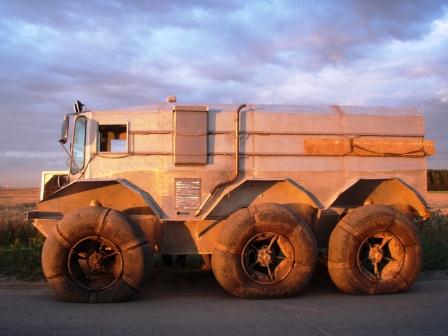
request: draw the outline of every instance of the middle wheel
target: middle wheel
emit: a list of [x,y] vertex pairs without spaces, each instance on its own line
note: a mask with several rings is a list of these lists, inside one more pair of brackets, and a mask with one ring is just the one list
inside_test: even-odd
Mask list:
[[307,285],[312,276],[317,258],[317,250],[315,238],[308,226],[298,217],[281,205],[273,204],[265,204],[248,208],[240,209],[227,218],[223,225],[212,258],[212,267],[216,278],[223,288],[235,296],[242,298],[274,298],[289,297],[297,294]]

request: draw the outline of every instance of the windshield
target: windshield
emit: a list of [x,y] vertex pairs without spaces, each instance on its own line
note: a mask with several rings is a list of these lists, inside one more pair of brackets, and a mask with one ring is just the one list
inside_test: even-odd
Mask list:
[[86,131],[86,117],[78,117],[75,123],[73,143],[73,147],[71,164],[70,171],[71,174],[75,174],[79,172],[84,166],[85,158],[85,153]]

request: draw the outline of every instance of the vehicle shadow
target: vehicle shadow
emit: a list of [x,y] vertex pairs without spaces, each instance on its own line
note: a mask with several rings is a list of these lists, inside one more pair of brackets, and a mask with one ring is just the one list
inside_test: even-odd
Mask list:
[[[181,268],[164,268],[156,270],[151,280],[147,285],[140,296],[142,300],[162,299],[173,298],[210,297],[226,299],[235,299],[232,295],[226,292],[219,284],[214,277],[213,272],[208,270]],[[325,267],[318,267],[315,272],[308,286],[297,296],[302,297],[314,296],[315,297],[333,295],[343,295],[332,282]]]

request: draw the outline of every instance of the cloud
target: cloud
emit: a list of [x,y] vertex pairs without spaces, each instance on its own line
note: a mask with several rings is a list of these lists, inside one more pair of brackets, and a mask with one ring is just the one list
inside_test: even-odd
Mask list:
[[25,151],[3,151],[5,152],[0,152],[0,158],[4,159],[7,158],[33,159],[39,158],[44,159],[55,159],[60,161],[61,156],[59,153],[51,152],[47,152]]
[[[445,112],[448,101],[448,8],[442,1],[357,1],[353,0],[308,2],[287,0],[250,2],[201,0],[191,1],[59,1],[0,1],[0,100],[2,104],[0,130],[0,153],[20,153],[37,168],[50,166],[48,157],[29,157],[29,153],[61,153],[57,140],[63,114],[70,112],[74,99],[81,99],[91,109],[143,104],[160,101],[169,95],[176,94],[181,102],[239,102],[320,104],[325,103],[395,105],[417,105],[426,111],[431,131],[447,120]],[[6,175],[6,166],[23,165],[18,155],[1,156],[3,176],[15,177],[13,169]],[[27,174],[29,184],[38,175]],[[445,160],[443,156],[431,164]]]

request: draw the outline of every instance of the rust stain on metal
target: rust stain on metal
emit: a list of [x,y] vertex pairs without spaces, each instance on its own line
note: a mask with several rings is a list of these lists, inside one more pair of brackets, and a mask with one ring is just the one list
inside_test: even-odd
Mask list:
[[334,155],[339,156],[348,155],[352,151],[352,147],[351,140],[347,137],[338,136],[340,137],[305,137],[305,153],[309,155]]
[[421,157],[434,155],[435,151],[434,142],[420,138],[422,137],[402,137],[380,136],[368,136],[348,137],[346,136],[332,137],[309,136],[305,138],[305,154],[310,155],[341,156],[370,156],[374,157],[391,156],[398,156]]

